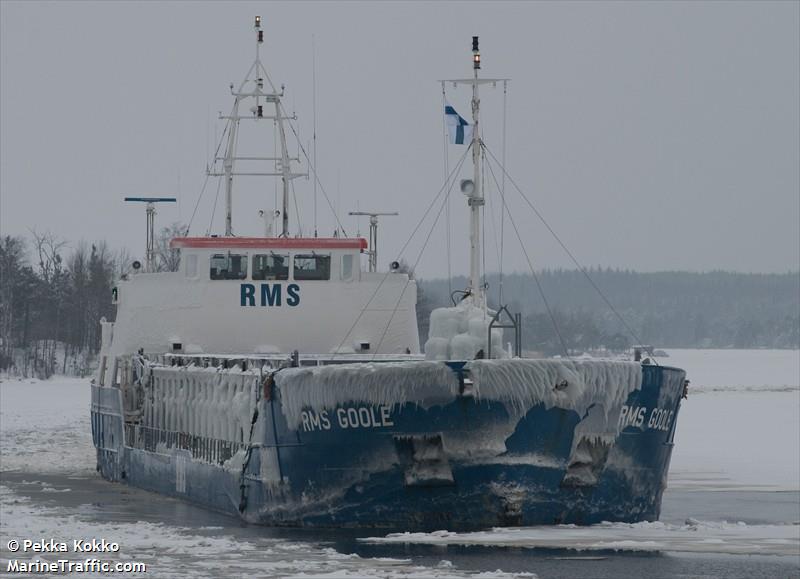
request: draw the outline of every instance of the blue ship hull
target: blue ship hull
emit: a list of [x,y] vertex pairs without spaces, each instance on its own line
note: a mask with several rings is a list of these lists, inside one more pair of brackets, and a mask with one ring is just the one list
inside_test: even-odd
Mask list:
[[380,405],[344,405],[323,414],[308,411],[299,425],[293,425],[285,418],[280,388],[273,387],[259,400],[250,444],[232,444],[175,433],[149,433],[135,425],[124,423],[123,394],[118,388],[92,386],[92,427],[99,471],[106,479],[181,498],[261,524],[291,526],[358,527],[417,530],[467,530],[499,526],[598,523],[602,521],[633,522],[658,519],[672,450],[677,414],[684,389],[684,371],[674,368],[644,365],[640,388],[629,393],[616,423],[619,432],[611,438],[581,434],[590,417],[571,410],[537,404],[517,414],[502,402],[483,400],[466,391],[448,403],[426,406],[416,402],[395,405],[390,409]]

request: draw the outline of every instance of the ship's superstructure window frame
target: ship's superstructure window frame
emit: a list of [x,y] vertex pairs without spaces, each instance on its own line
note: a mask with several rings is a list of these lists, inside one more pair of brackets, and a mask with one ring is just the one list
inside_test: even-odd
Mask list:
[[252,257],[252,280],[288,280],[290,276],[290,270],[291,258],[289,253],[281,253],[272,252],[265,254],[254,254]]
[[352,254],[343,254],[341,257],[341,279],[344,281],[353,281],[354,277],[354,270],[355,256]]
[[191,253],[186,255],[185,264],[185,274],[187,278],[197,278],[197,272],[198,258],[197,254]]
[[217,253],[210,255],[209,262],[209,274],[211,280],[243,280],[247,279],[248,267],[248,253],[237,253],[227,252],[225,253]]
[[311,253],[294,254],[293,259],[293,279],[297,281],[319,281],[330,280],[331,266],[331,254],[318,254],[313,252]]

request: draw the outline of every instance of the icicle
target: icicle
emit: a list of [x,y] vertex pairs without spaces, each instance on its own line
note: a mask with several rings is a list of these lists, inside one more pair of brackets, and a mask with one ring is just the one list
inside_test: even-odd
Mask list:
[[290,427],[295,429],[300,423],[302,410],[307,408],[315,410],[332,409],[344,404],[361,402],[373,405],[391,405],[407,403],[416,403],[428,406],[447,403],[454,399],[458,391],[458,380],[456,374],[442,362],[419,362],[379,363],[322,366],[310,368],[297,368],[283,369],[275,374],[276,383],[280,391],[281,407]]

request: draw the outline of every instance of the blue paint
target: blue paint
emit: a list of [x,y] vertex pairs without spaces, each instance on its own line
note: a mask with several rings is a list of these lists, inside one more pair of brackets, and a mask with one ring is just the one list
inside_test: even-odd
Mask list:
[[[282,284],[276,284],[262,283],[260,286],[260,307],[280,307],[282,304]],[[240,307],[256,306],[256,300],[255,296],[256,288],[254,284],[244,283],[240,285]],[[292,283],[287,286],[285,304],[292,307],[298,306],[300,302],[300,285]]]
[[287,287],[287,298],[286,302],[288,306],[294,307],[299,305],[300,301],[300,288],[298,284],[289,284]]
[[[659,516],[685,375],[682,370],[660,366],[643,366],[642,388],[629,394],[626,406],[646,409],[643,427],[626,426],[599,462],[596,481],[585,485],[570,483],[569,465],[575,426],[583,418],[573,411],[536,405],[517,421],[505,439],[506,452],[499,457],[482,459],[449,453],[445,467],[451,478],[414,478],[413,456],[405,452],[412,437],[428,437],[433,440],[442,433],[451,441],[468,440],[471,435],[504,427],[510,416],[501,403],[478,401],[466,394],[444,405],[425,408],[410,403],[391,407],[391,425],[373,428],[290,429],[280,409],[280,388],[274,388],[272,401],[261,401],[259,413],[267,423],[244,473],[190,458],[189,450],[171,449],[156,454],[122,445],[122,400],[116,389],[92,387],[92,421],[99,471],[106,478],[189,500],[210,508],[237,514],[243,492],[246,498],[243,516],[247,521],[271,525],[370,527],[415,530],[468,530],[495,526],[557,524],[591,524],[603,521],[635,522],[655,519]],[[655,408],[674,412],[669,428],[647,428]],[[185,493],[176,493],[176,458],[187,464]]]
[[281,284],[266,284],[261,284],[261,306],[281,306]]
[[253,284],[241,284],[240,289],[240,304],[242,307],[247,306],[255,306],[255,288]]

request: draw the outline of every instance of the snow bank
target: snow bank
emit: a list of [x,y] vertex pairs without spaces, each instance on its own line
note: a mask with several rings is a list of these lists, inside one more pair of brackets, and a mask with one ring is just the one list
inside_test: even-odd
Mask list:
[[542,402],[547,409],[555,407],[574,410],[583,418],[592,405],[603,406],[606,421],[613,420],[630,393],[641,388],[642,374],[641,366],[633,362],[602,361],[598,360],[574,362],[548,359],[519,359],[493,360],[473,360],[467,364],[473,381],[476,398],[503,402],[517,412],[522,413]]
[[357,403],[392,406],[397,404],[416,403],[431,406],[448,402],[454,399],[458,391],[458,380],[456,374],[444,363],[428,361],[352,364],[283,369],[275,374],[275,381],[280,391],[282,410],[290,428],[296,428],[300,423],[302,410],[307,409],[318,411],[325,409],[331,410],[344,404]]
[[[424,347],[426,358],[430,360],[472,360],[480,350],[488,352],[488,333],[489,323],[496,312],[474,306],[469,296],[454,307],[435,308],[432,312],[430,318],[429,338]],[[503,330],[498,328],[492,330],[492,354],[494,358],[501,358],[508,355],[503,349]]]
[[409,543],[435,545],[451,545],[563,549],[596,551],[601,550],[628,551],[663,551],[705,553],[795,555],[800,551],[800,526],[791,524],[759,525],[748,525],[744,523],[707,522],[690,519],[683,525],[672,525],[660,522],[624,523],[605,523],[584,527],[565,525],[550,527],[498,528],[487,531],[468,533],[441,531],[430,533],[399,533],[359,540],[371,543]]

